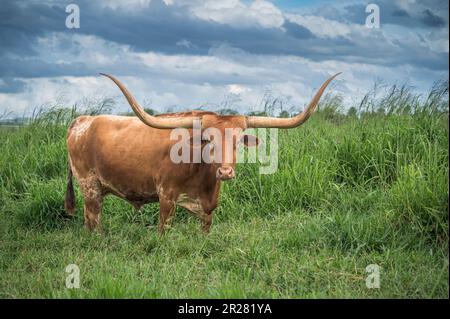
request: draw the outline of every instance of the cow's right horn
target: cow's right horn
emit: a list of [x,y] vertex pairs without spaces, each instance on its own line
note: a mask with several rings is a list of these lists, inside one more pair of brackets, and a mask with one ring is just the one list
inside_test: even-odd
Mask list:
[[146,113],[133,96],[119,80],[113,76],[108,74],[100,73],[100,74],[109,78],[117,85],[124,95],[134,112],[140,120],[149,126],[160,129],[187,128],[193,128],[193,123],[194,117],[175,117],[167,118],[151,116],[150,114]]
[[261,116],[249,116],[246,118],[247,122],[247,126],[250,128],[294,128],[302,124],[309,119],[309,118],[313,113],[323,93],[330,82],[337,76],[342,73],[337,73],[324,82],[315,95],[312,100],[303,112],[294,117],[288,118],[263,117]]

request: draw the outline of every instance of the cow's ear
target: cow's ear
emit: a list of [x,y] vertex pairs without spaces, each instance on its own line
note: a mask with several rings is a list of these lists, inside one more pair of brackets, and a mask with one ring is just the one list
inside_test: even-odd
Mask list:
[[256,147],[260,145],[260,142],[257,136],[245,134],[241,136],[241,143],[247,147]]

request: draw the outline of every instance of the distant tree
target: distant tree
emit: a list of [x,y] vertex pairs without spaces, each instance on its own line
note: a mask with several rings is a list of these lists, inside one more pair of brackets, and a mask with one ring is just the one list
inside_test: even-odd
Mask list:
[[288,111],[284,110],[280,112],[279,117],[282,118],[286,118],[290,117],[290,115]]
[[217,111],[217,113],[221,115],[238,115],[239,113],[239,112],[233,109],[229,108],[224,108]]
[[252,112],[248,112],[247,115],[250,116],[267,116],[267,113],[264,111],[250,111]]
[[357,115],[357,109],[354,107],[350,107],[347,112],[347,115],[351,117],[356,117]]
[[157,113],[154,109],[150,108],[146,108],[148,107],[144,108],[144,111],[149,114],[152,115],[158,114]]
[[[153,115],[157,114],[157,111],[153,110],[155,109],[148,108],[144,108],[145,112],[151,115]],[[135,116],[135,113],[132,111],[129,111],[121,113],[122,116]]]

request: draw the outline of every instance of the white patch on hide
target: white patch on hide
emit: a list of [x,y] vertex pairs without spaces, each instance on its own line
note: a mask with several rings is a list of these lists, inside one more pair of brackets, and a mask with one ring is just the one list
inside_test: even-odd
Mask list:
[[83,135],[90,126],[92,122],[92,119],[90,118],[86,118],[82,120],[84,121],[78,121],[71,129],[71,135],[73,135],[76,141]]
[[193,199],[188,197],[187,194],[180,194],[176,200],[176,204],[186,209],[194,214],[194,215],[203,220],[205,215],[206,215],[201,203],[200,199]]

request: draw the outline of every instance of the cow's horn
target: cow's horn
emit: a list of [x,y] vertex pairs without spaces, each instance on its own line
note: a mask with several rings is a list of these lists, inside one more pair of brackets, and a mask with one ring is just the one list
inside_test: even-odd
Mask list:
[[326,80],[317,92],[305,110],[301,113],[294,117],[290,118],[261,117],[259,116],[249,116],[246,118],[247,122],[247,127],[252,128],[264,127],[265,128],[293,128],[298,126],[302,124],[311,116],[315,109],[324,91],[330,82],[337,76],[342,73],[338,73]]
[[113,76],[108,74],[100,73],[100,74],[109,78],[117,85],[122,92],[126,98],[131,107],[139,119],[143,122],[149,126],[160,129],[183,128],[192,128],[194,117],[174,117],[168,118],[151,116],[150,114],[146,113],[133,96],[119,80]]

